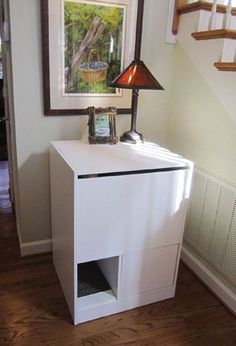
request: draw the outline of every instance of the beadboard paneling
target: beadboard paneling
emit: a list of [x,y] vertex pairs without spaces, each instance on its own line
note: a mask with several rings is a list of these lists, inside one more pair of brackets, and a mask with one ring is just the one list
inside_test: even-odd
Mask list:
[[229,282],[230,286],[236,287],[236,186],[213,174],[197,167],[195,171],[192,192],[191,201],[188,213],[184,238],[184,242],[206,261],[207,264],[215,270]]

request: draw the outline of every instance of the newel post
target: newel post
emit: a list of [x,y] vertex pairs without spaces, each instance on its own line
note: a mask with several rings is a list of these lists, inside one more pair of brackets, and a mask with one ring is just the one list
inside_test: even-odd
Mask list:
[[174,10],[173,21],[172,28],[172,32],[175,36],[177,34],[179,26],[180,15],[178,11],[179,8],[183,6],[187,5],[188,1],[189,0],[175,0]]

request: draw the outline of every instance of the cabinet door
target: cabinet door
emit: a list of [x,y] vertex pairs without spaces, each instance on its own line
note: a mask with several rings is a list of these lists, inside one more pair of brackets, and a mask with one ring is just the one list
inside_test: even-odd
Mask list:
[[125,298],[167,287],[174,285],[175,273],[178,250],[178,246],[176,245],[169,246],[148,250],[132,252],[123,256],[121,273],[120,298]]
[[183,232],[185,212],[185,177],[186,171],[181,170],[177,171],[165,172],[146,174],[119,176],[84,179],[78,180],[76,184],[75,205],[75,238],[77,259],[79,262],[115,256],[131,251],[157,247],[172,244],[179,243]]

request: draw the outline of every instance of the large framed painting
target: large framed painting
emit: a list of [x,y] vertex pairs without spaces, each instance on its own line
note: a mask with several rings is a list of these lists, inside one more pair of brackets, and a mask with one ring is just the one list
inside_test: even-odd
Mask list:
[[132,60],[134,56],[135,34],[137,15],[137,0],[41,0],[42,32],[43,72],[44,102],[44,109],[45,115],[79,115],[88,114],[88,106],[99,107],[117,107],[117,113],[130,113],[131,91],[112,88],[108,85]]

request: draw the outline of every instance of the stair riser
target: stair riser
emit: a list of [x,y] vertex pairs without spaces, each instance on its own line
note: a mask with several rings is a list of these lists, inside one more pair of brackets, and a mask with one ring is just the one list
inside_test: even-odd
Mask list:
[[216,61],[220,61],[221,56],[224,45],[224,39],[196,41],[191,35],[192,33],[197,31],[199,21],[199,17],[200,13],[194,12],[190,13],[181,15],[181,21],[179,30],[178,34],[176,38],[179,43],[189,52],[189,54],[194,52],[193,56],[199,55],[198,59],[202,59],[202,62],[207,62],[211,65]]
[[[220,13],[217,13],[213,22],[213,24],[211,28],[209,28],[210,19],[211,15],[211,12],[202,10],[197,11],[195,12],[199,12],[199,20],[198,24],[197,31],[206,31],[210,29],[221,29],[223,28],[223,24],[224,14]],[[236,30],[236,16],[231,16],[230,23],[228,29]]]
[[[199,14],[192,12],[181,15],[179,30],[176,38],[178,43],[187,54],[190,60],[196,67],[200,74],[207,83],[219,101],[232,119],[236,122],[235,103],[235,98],[236,72],[219,72],[214,65],[215,62],[221,61],[222,57],[222,52],[226,50],[227,41],[230,41],[234,46],[236,40],[224,39],[195,40],[191,35],[191,33],[196,32],[199,21]],[[229,54],[233,55],[231,50]]]
[[[190,36],[193,32],[197,32],[204,31],[208,30],[208,25],[210,16],[210,12],[202,10],[201,10],[181,15],[180,29],[183,35],[188,35]],[[221,38],[213,41],[217,41],[214,48],[215,52],[215,56],[212,56],[213,62],[218,61],[231,62],[235,62],[236,54],[236,40],[230,39],[225,39]],[[223,14],[217,14],[218,25],[218,29],[222,28],[223,18]],[[233,17],[232,24],[236,27],[236,17]],[[212,45],[211,40],[209,40],[207,45]],[[179,33],[176,39],[178,40]]]

